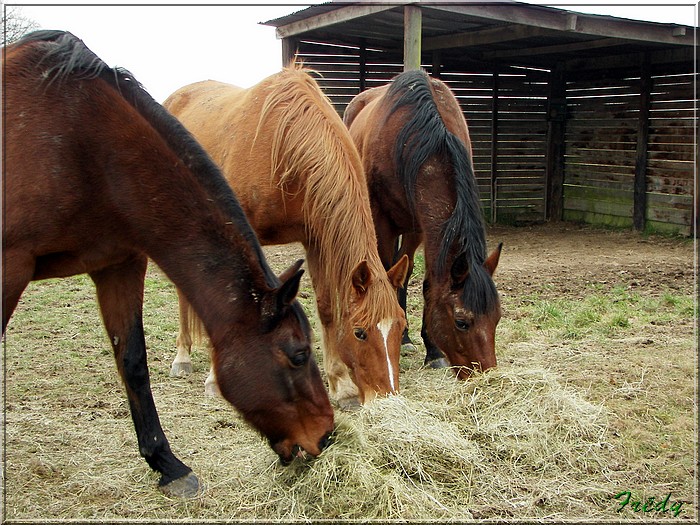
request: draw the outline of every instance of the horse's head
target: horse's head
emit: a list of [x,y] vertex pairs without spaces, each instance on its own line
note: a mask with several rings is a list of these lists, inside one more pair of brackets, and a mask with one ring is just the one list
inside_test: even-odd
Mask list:
[[[468,378],[473,370],[485,370],[495,367],[497,363],[495,351],[495,331],[501,316],[500,300],[491,283],[486,283],[494,293],[490,300],[482,301],[480,309],[470,305],[465,289],[471,272],[477,269],[470,269],[466,255],[462,254],[453,261],[449,278],[436,285],[424,290],[426,301],[426,324],[431,340],[446,356],[451,366],[456,367],[457,377],[464,379]],[[490,280],[497,266],[501,250],[501,244],[483,263],[484,271],[480,277]]]
[[351,406],[368,402],[379,396],[399,393],[399,363],[401,340],[406,324],[405,315],[398,303],[396,289],[403,285],[408,268],[408,259],[405,255],[386,273],[381,266],[373,271],[365,260],[358,264],[352,275],[353,292],[350,307],[343,310],[334,334],[330,334],[327,343],[335,347],[339,360],[327,367],[331,392],[342,406]]
[[248,317],[260,316],[260,323],[243,323],[232,327],[224,337],[225,345],[214,345],[213,360],[216,375],[222,396],[234,405],[254,427],[268,439],[271,446],[285,464],[306,453],[316,457],[327,444],[334,427],[333,411],[311,348],[312,336],[308,321],[296,299],[302,272],[300,260],[280,276],[281,286],[266,291],[262,296],[256,297],[248,313]]

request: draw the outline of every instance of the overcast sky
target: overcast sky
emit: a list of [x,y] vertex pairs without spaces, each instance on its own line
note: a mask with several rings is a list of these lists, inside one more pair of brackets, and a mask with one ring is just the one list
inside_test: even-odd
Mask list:
[[[88,5],[61,5],[60,1],[43,1],[40,6],[24,0],[13,1],[9,4],[22,6],[22,14],[36,21],[43,29],[60,29],[72,32],[109,65],[123,67],[131,71],[157,101],[161,102],[171,93],[183,85],[210,78],[248,87],[281,69],[281,42],[276,39],[274,28],[258,24],[302,9],[312,3],[291,2],[284,5],[271,5],[270,1],[252,0],[245,5],[237,4],[199,6],[169,5],[132,5],[97,5],[104,2],[92,2]],[[577,11],[659,22],[697,25],[697,3],[681,2],[671,5],[660,2],[615,0],[613,6],[593,0],[581,5],[572,2],[549,2],[534,0],[525,3],[542,4]]]

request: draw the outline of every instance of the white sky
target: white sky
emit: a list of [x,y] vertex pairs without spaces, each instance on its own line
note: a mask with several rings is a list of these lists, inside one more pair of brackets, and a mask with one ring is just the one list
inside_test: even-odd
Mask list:
[[[195,6],[169,4],[160,6],[142,5],[132,1],[130,5],[99,5],[107,2],[92,2],[88,5],[63,5],[54,0],[42,1],[42,5],[31,5],[31,0],[10,0],[7,4],[22,6],[22,13],[37,22],[42,28],[67,30],[84,40],[87,46],[111,66],[121,66],[131,71],[157,101],[162,102],[170,93],[189,83],[207,79],[214,79],[248,87],[279,70],[282,65],[280,41],[275,38],[275,29],[258,23],[295,12],[317,1],[271,5],[270,0],[249,0],[246,5],[238,4]],[[533,0],[525,3],[546,5],[576,11],[658,22],[697,25],[698,4],[689,2],[670,4],[640,0],[634,1],[617,0],[611,5],[593,0],[581,6],[573,1],[551,2]]]

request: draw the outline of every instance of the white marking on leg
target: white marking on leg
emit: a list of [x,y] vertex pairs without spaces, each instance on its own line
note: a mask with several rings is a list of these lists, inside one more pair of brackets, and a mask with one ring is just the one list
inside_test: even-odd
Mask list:
[[394,319],[386,319],[379,322],[377,326],[382,335],[384,340],[385,352],[389,375],[392,392],[395,392],[396,388],[395,388],[393,368],[390,359],[388,351],[388,336],[394,323]]

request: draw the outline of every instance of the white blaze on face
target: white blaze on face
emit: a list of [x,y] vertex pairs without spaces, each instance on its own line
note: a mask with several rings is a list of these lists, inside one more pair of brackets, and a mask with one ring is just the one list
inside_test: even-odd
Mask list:
[[396,391],[394,380],[394,373],[392,365],[390,359],[388,351],[388,337],[394,322],[394,319],[384,319],[378,323],[377,327],[383,337],[384,342],[386,359],[388,368],[388,371],[392,392]]

